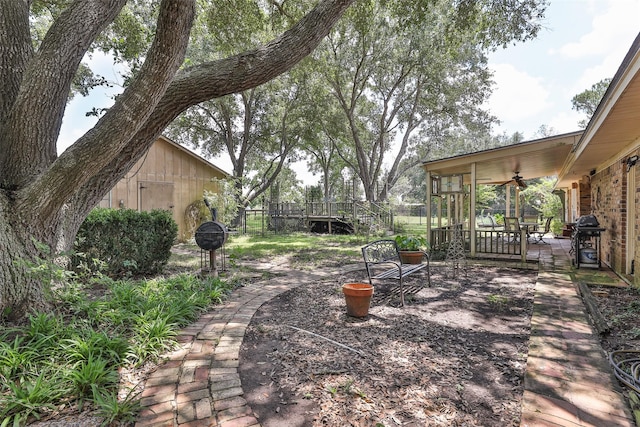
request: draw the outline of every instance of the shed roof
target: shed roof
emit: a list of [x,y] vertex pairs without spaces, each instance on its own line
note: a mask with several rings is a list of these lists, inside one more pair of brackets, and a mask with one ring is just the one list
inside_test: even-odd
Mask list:
[[204,163],[209,167],[215,170],[219,173],[225,176],[225,178],[230,178],[232,175],[218,167],[212,163],[197,154],[167,137],[162,134],[159,138],[163,140],[178,149],[186,153],[198,161]]

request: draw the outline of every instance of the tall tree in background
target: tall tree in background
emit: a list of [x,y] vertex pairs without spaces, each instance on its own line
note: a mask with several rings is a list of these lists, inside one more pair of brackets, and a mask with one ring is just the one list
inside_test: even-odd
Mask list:
[[238,196],[237,204],[241,212],[267,191],[291,161],[296,159],[295,151],[301,144],[301,139],[308,133],[307,118],[299,106],[301,85],[289,76],[280,78],[256,88],[222,98],[201,103],[184,112],[168,129],[168,134],[182,144],[200,147],[210,157],[218,157],[222,154],[226,155],[231,162],[233,175]]
[[432,1],[428,7],[416,8],[411,14],[408,8],[418,2],[363,1],[356,4],[329,37],[327,43],[313,55],[343,116],[342,126],[331,126],[332,131],[342,130],[342,137],[334,139],[348,142],[336,145],[337,152],[363,183],[366,200],[386,200],[388,188],[393,187],[400,176],[427,156],[431,144],[446,141],[448,136],[458,130],[470,131],[488,127],[492,119],[481,107],[490,92],[490,78],[484,53],[490,47],[506,43],[513,39],[525,39],[535,35],[544,5],[543,1],[489,2],[481,6],[467,2],[454,5],[447,1]]
[[[335,200],[346,200],[345,182],[349,168],[338,154],[339,148],[350,143],[345,138],[343,115],[333,102],[329,88],[322,77],[318,73],[311,71],[309,75],[305,92],[304,109],[307,116],[313,118],[309,123],[309,134],[300,149],[307,155],[307,164],[311,172],[320,173],[324,201]],[[308,69],[313,69],[313,64],[308,64]]]
[[[3,86],[0,101],[0,229],[0,315],[16,317],[46,306],[44,284],[29,272],[29,263],[48,256],[40,252],[40,242],[56,250],[69,249],[81,224],[90,210],[144,154],[169,123],[184,110],[203,101],[249,90],[269,81],[293,67],[319,44],[353,0],[323,0],[288,30],[268,43],[236,54],[182,67],[197,6],[210,3],[191,0],[164,0],[157,2],[129,2],[125,0],[77,1],[0,0],[0,80]],[[109,50],[117,57],[133,46],[125,35],[133,35],[130,20],[119,18],[139,16],[131,13],[131,8],[141,8],[152,20],[139,23],[147,29],[140,34],[152,34],[150,47],[139,56],[127,83],[127,87],[96,125],[58,157],[56,145],[67,101],[82,60],[86,53],[98,48]],[[48,13],[46,6],[51,7],[50,19],[40,20],[41,14]],[[146,38],[141,36],[140,45],[146,46]]]
[[[266,193],[277,180],[281,187],[292,187],[298,185],[290,173],[280,176],[298,156],[298,149],[302,143],[302,138],[309,138],[312,124],[301,108],[305,82],[304,66],[298,69],[251,90],[198,104],[190,108],[178,117],[167,129],[167,134],[183,145],[198,147],[207,157],[229,159],[238,196],[237,204],[241,211]],[[213,2],[218,7],[210,9],[196,24],[187,56],[187,61],[206,61],[221,53],[230,54],[266,40],[283,29],[302,12],[301,6],[309,2],[304,0],[283,3],[252,1],[233,3],[218,0]],[[218,30],[239,27],[242,31]]]
[[595,112],[598,106],[610,84],[612,78],[606,78],[596,83],[590,88],[574,96],[571,101],[573,109],[586,115],[586,118],[578,122],[578,124],[583,130],[587,126],[591,118]]

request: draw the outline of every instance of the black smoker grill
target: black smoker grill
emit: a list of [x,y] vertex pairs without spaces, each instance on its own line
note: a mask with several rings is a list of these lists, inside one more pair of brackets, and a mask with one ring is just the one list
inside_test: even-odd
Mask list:
[[[213,220],[202,223],[195,232],[195,239],[196,243],[201,249],[201,269],[203,273],[208,272],[217,277],[217,271],[215,259],[216,257],[216,250],[222,248],[222,268],[224,271],[225,265],[224,245],[228,236],[228,231],[225,225],[217,221],[217,213],[215,208],[211,208],[208,202],[205,199],[205,203],[210,210]],[[208,251],[208,257],[205,255]],[[208,269],[207,267],[208,260]]]
[[600,268],[601,264],[600,257],[600,235],[606,229],[600,227],[597,218],[593,215],[586,215],[578,218],[576,222],[574,231],[572,235],[572,246],[571,250],[574,256],[574,265],[578,268],[582,267],[591,268]]

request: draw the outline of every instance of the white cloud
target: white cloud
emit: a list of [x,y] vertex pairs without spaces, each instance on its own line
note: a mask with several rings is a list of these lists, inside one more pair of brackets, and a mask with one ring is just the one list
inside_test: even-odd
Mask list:
[[570,86],[566,88],[569,97],[582,92],[603,79],[612,78],[615,74],[637,34],[638,29],[637,20],[640,16],[640,0],[611,0],[607,2],[595,2],[596,6],[604,6],[606,10],[598,15],[599,10],[594,10],[595,15],[592,22],[592,28],[590,32],[582,36],[579,41],[565,45],[559,50],[570,59],[577,59],[589,57],[591,65],[585,64]]
[[512,64],[491,64],[495,82],[494,91],[489,100],[488,106],[492,114],[496,115],[500,120],[509,121],[516,121],[526,119],[543,111],[551,105],[549,98],[549,91],[544,85],[542,79],[532,76],[526,72],[516,69]]
[[585,119],[584,115],[573,110],[568,109],[553,115],[550,120],[549,125],[557,134],[567,133],[579,130],[578,121]]
[[610,0],[592,3],[592,7],[587,8],[593,13],[591,32],[582,35],[578,40],[566,44],[557,49],[552,49],[550,53],[557,53],[566,58],[575,59],[602,55],[609,56],[620,56],[620,52],[626,52],[638,29],[637,21],[640,16],[640,0]]
[[613,77],[639,30],[637,21],[640,16],[640,0],[583,0],[572,2],[556,2],[550,6],[550,28],[557,30],[545,34],[538,40],[507,50],[500,55],[497,64],[490,62],[491,68],[495,70],[495,92],[489,103],[490,111],[502,121],[500,128],[508,133],[519,131],[529,138],[543,123],[560,133],[578,130],[578,121],[585,118],[572,109],[570,100],[602,79]]

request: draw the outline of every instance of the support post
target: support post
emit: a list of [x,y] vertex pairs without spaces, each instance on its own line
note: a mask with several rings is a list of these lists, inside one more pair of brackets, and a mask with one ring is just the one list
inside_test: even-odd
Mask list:
[[469,223],[470,233],[470,254],[472,258],[476,256],[476,214],[476,164],[475,162],[471,164],[470,202],[469,200],[470,205],[469,212],[470,219]]
[[431,175],[430,171],[426,171],[426,218],[427,216],[426,225],[427,223],[426,231],[427,235],[426,238],[430,248],[432,247],[431,234],[431,200],[432,194]]

